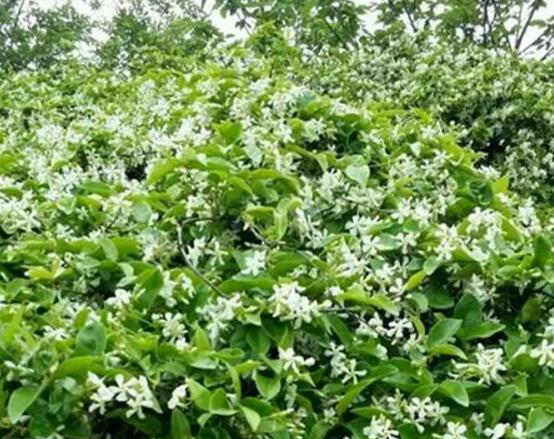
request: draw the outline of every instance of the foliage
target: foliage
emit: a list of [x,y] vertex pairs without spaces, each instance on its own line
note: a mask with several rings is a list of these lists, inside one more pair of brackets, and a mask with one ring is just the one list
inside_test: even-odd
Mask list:
[[88,19],[80,14],[72,7],[66,4],[49,10],[44,10],[33,4],[29,11],[23,11],[26,2],[19,0],[0,0],[0,48],[0,69],[19,69],[29,67],[48,67],[65,58],[82,42],[86,41],[86,35],[89,24]]
[[506,56],[495,56],[488,51],[475,48],[459,49],[446,44],[431,43],[422,38],[417,41],[405,38],[394,41],[365,47],[361,50],[342,55],[330,54],[315,58],[308,58],[297,64],[289,63],[294,74],[312,87],[340,98],[358,102],[383,101],[406,108],[423,108],[431,112],[448,128],[457,130],[461,143],[486,154],[485,163],[492,164],[509,177],[513,187],[523,194],[530,194],[540,200],[551,202],[554,198],[554,158],[553,154],[554,122],[551,110],[554,104],[554,64]]
[[373,7],[380,13],[379,20],[386,25],[404,24],[415,33],[431,31],[450,43],[467,43],[524,54],[539,52],[544,59],[554,55],[552,40],[554,33],[554,14],[548,10],[548,2],[544,0],[405,0],[397,1],[375,0]]
[[454,134],[422,110],[400,109],[388,103],[366,102],[316,91],[271,68],[275,62],[239,45],[215,52],[205,63],[194,57],[180,69],[149,66],[130,76],[74,65],[8,76],[0,84],[0,207],[1,244],[0,261],[0,429],[10,437],[215,438],[398,438],[552,437],[554,399],[552,382],[554,322],[551,312],[554,259],[552,252],[553,224],[547,214],[508,190],[508,181],[491,168],[476,166],[477,153],[457,145]]
[[231,14],[237,17],[237,26],[248,31],[266,24],[271,23],[280,29],[286,29],[297,39],[297,43],[307,45],[317,51],[326,46],[336,47],[340,46],[347,49],[357,42],[363,32],[363,15],[367,8],[358,2],[350,0],[300,0],[260,1],[253,2],[245,0],[215,0],[216,5],[224,15]]
[[[110,39],[97,47],[98,56],[102,65],[107,68],[129,68],[136,64],[148,63],[158,65],[172,58],[179,58],[201,53],[212,45],[221,42],[221,34],[210,22],[200,9],[188,0],[178,2],[168,1],[160,2],[148,1],[135,1],[130,8],[122,8],[105,26]],[[161,59],[155,54],[164,54]]]
[[106,68],[121,68],[125,69],[148,64],[159,65],[188,56],[204,53],[208,48],[221,42],[221,34],[208,22],[204,20],[195,20],[188,18],[175,19],[162,26],[156,26],[147,17],[141,16],[129,11],[122,11],[110,24],[110,38],[97,49],[101,64]]

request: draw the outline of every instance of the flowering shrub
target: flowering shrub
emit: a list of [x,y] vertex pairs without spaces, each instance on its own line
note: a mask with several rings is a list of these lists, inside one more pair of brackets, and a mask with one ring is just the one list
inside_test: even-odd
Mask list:
[[551,110],[554,102],[554,64],[499,55],[474,47],[461,48],[443,44],[417,42],[404,38],[385,48],[370,44],[360,50],[337,56],[310,57],[296,73],[307,80],[311,86],[337,96],[362,102],[373,101],[386,101],[405,108],[425,108],[434,115],[447,127],[457,126],[462,143],[486,154],[485,158],[488,163],[494,163],[501,172],[509,177],[513,188],[524,194],[531,194],[539,200],[553,201],[554,156],[553,152],[554,118]]
[[1,118],[0,131],[1,269],[0,292],[0,430],[10,437],[57,438],[329,438],[551,438],[554,406],[553,377],[554,316],[550,314],[553,277],[551,237],[554,224],[531,201],[510,193],[507,179],[492,168],[476,166],[477,154],[456,144],[455,137],[423,111],[397,109],[385,104],[360,105],[318,93],[270,71],[270,62],[238,46],[212,61],[187,66],[187,72],[151,68],[133,78],[77,67],[9,76],[0,85]]

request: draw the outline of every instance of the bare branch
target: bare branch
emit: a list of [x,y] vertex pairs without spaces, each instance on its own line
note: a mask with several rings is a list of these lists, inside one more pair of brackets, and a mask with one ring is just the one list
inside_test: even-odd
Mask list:
[[515,45],[515,49],[518,51],[522,43],[524,37],[528,30],[530,24],[535,14],[539,8],[540,7],[540,3],[539,1],[535,1],[532,5],[527,19],[525,23],[521,32],[516,39]]
[[548,49],[542,57],[541,56],[541,61],[543,61],[550,57],[550,56],[554,54],[554,46],[552,46],[549,50]]
[[[500,28],[502,32],[502,35],[505,40],[507,46],[509,50],[514,50],[508,33],[507,34],[506,29],[502,23]],[[498,5],[497,1],[493,1],[493,5],[495,12],[495,20],[500,17],[502,15]]]
[[12,24],[11,28],[8,35],[9,39],[10,41],[12,37],[14,32],[17,27],[19,20],[21,14],[26,0],[22,0],[19,4],[19,6],[13,21]]
[[488,36],[487,25],[489,21],[488,12],[488,10],[489,0],[484,0],[483,5],[483,20],[482,24],[483,30],[483,42],[484,46],[487,46],[488,42]]
[[401,0],[402,4],[402,9],[406,15],[410,24],[411,27],[414,33],[417,33],[419,30],[415,23],[415,21],[411,13],[409,8],[406,4],[404,0]]
[[324,18],[322,20],[333,34],[337,39],[345,50],[348,50],[349,48],[348,44],[346,43],[342,37],[336,30],[327,20],[328,19]]

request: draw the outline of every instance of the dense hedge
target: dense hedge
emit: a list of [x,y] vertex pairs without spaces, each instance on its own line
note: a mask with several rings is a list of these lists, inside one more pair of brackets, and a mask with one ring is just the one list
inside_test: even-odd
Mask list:
[[512,187],[521,193],[551,203],[554,199],[553,187],[554,179],[554,119],[552,111],[554,104],[554,65],[553,61],[543,62],[503,55],[474,47],[463,48],[405,38],[398,40],[384,48],[380,45],[368,44],[358,51],[329,56],[307,57],[304,62],[295,65],[291,70],[313,88],[340,98],[361,102],[374,101],[385,101],[404,108],[423,108],[430,112],[447,127],[457,126],[461,143],[485,154],[484,162],[495,165],[499,170],[510,178]]
[[186,64],[186,71],[150,68],[131,77],[76,66],[10,76],[0,84],[0,198],[1,202],[0,303],[0,429],[10,437],[215,438],[406,438],[551,437],[554,405],[552,292],[553,262],[550,240],[554,224],[531,203],[510,192],[507,179],[492,168],[475,166],[477,154],[456,144],[455,137],[423,111],[398,109],[388,104],[364,104],[319,94],[272,71],[272,62],[238,46],[219,53],[214,62]]

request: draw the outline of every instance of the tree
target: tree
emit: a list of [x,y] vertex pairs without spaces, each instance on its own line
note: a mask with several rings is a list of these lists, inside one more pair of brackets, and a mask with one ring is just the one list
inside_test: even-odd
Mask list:
[[393,24],[404,23],[411,32],[416,33],[436,31],[437,35],[452,43],[471,43],[499,50],[504,50],[523,55],[535,52],[545,59],[554,54],[552,39],[554,35],[554,15],[547,12],[547,2],[543,0],[376,0],[373,5],[373,10],[379,12],[379,21],[388,26]]
[[216,0],[215,4],[223,14],[234,14],[237,18],[237,26],[250,32],[255,27],[264,23],[273,22],[277,27],[286,28],[293,30],[298,43],[307,45],[317,50],[321,49],[324,45],[339,46],[346,48],[355,45],[363,31],[362,15],[367,9],[353,0],[317,0],[305,1],[301,0],[263,1],[252,2],[245,0]]
[[27,67],[37,68],[49,66],[66,57],[83,42],[88,39],[89,20],[68,4],[46,10],[42,8],[35,2],[23,0],[0,0],[0,45],[2,49],[0,53],[0,69],[21,69]]
[[148,58],[155,57],[155,51],[163,52],[166,56],[165,61],[171,56],[186,56],[199,52],[211,43],[221,39],[221,34],[210,22],[206,14],[194,3],[188,0],[178,1],[168,1],[136,0],[128,7],[120,9],[113,19],[103,24],[110,38],[98,48],[98,53],[103,64],[108,67],[127,65],[132,61],[139,59],[148,62]]

